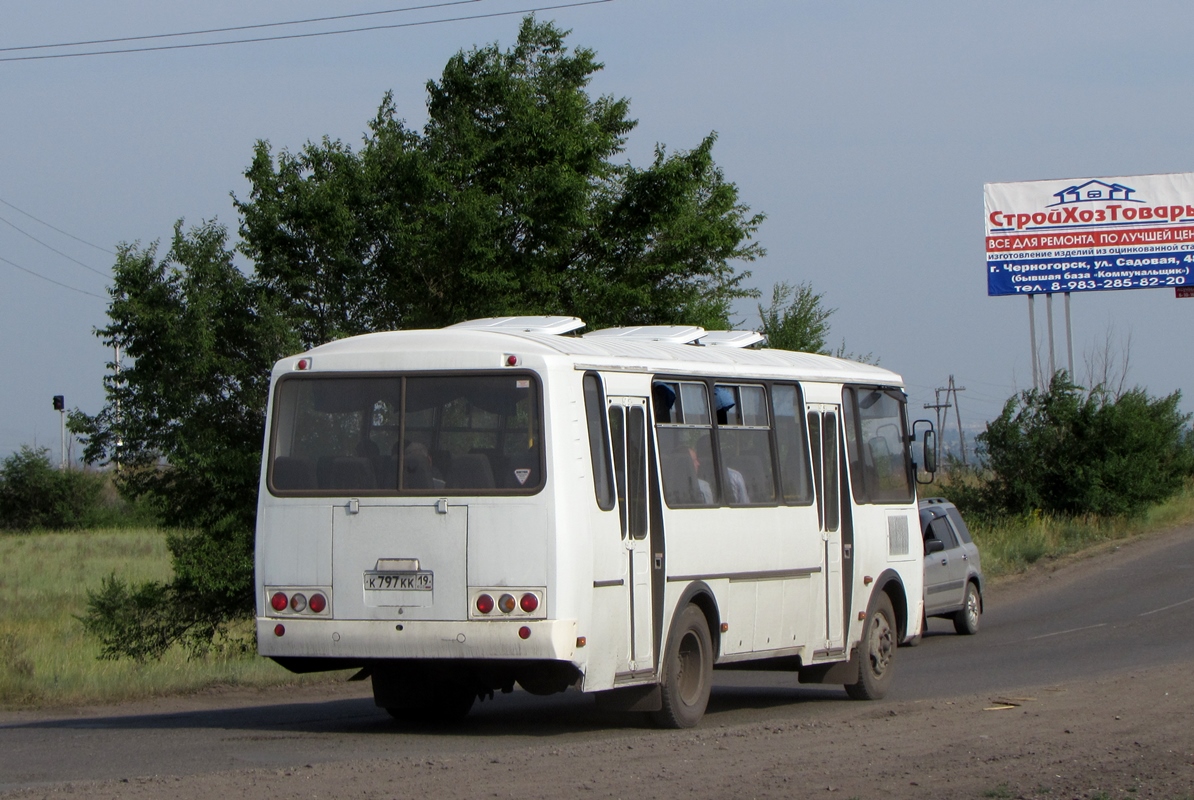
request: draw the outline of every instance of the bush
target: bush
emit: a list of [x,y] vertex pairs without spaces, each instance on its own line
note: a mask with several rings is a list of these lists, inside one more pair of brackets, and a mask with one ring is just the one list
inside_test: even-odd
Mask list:
[[23,446],[0,463],[0,528],[13,530],[50,529],[57,530],[87,527],[100,509],[100,500],[107,481],[102,474],[74,469],[57,470],[51,463],[48,449]]
[[1194,470],[1194,442],[1187,427],[1191,415],[1179,413],[1180,391],[1158,400],[1139,388],[1114,397],[1101,386],[1088,391],[1076,386],[1064,371],[1058,372],[1047,391],[1029,390],[1008,400],[1002,412],[977,439],[984,468],[981,481],[964,492],[966,504],[981,514],[1025,514],[1037,511],[1071,516],[1087,514],[1104,515],[1134,514],[1177,493]]

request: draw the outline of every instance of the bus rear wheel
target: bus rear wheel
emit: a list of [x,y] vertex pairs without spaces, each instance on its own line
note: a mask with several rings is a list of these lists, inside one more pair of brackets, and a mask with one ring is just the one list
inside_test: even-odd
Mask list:
[[713,649],[712,639],[704,613],[695,605],[689,604],[675,621],[663,661],[663,677],[661,683],[662,708],[651,715],[660,727],[687,728],[698,724],[706,709],[712,685]]
[[892,681],[894,662],[898,636],[894,612],[890,599],[886,593],[880,591],[872,600],[871,607],[867,612],[862,639],[858,647],[858,674],[855,682],[844,687],[851,698],[861,700],[880,700],[889,689]]

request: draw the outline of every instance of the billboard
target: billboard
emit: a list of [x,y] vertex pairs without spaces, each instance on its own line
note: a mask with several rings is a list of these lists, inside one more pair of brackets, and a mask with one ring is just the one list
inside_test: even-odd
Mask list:
[[985,184],[987,294],[991,296],[1194,286],[1194,173]]

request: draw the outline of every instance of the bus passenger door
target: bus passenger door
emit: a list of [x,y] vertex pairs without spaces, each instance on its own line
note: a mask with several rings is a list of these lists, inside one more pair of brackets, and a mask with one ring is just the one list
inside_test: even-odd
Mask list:
[[820,531],[824,549],[822,562],[825,579],[825,649],[829,654],[845,649],[843,618],[844,609],[843,558],[853,554],[844,553],[840,520],[841,504],[840,446],[838,421],[840,414],[840,406],[825,404],[809,404],[807,414]]
[[639,397],[610,397],[608,401],[609,424],[613,456],[618,509],[621,525],[622,543],[629,600],[629,662],[618,664],[617,679],[624,680],[654,676],[651,588],[652,573],[649,534],[649,492],[647,399]]

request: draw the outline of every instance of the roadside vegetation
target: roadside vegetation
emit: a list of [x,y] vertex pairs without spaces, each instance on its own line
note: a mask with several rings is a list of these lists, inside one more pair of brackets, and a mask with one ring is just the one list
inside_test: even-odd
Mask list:
[[114,702],[195,691],[216,686],[264,686],[344,678],[343,672],[301,679],[254,652],[249,623],[232,630],[221,646],[213,646],[198,654],[184,648],[175,648],[155,660],[100,659],[102,643],[85,631],[78,618],[87,609],[88,593],[98,590],[106,577],[114,573],[132,582],[169,580],[172,572],[166,534],[157,528],[124,528],[61,532],[0,533],[0,681],[0,707],[57,706]]
[[1190,415],[1179,412],[1180,393],[1157,399],[1141,388],[1109,390],[1102,382],[1089,389],[1075,385],[1064,371],[1057,373],[1048,389],[1025,391],[1009,399],[1002,412],[977,438],[980,465],[968,467],[952,462],[920,493],[922,497],[939,495],[950,498],[960,509],[982,551],[984,571],[992,576],[1018,571],[1043,559],[1054,558],[1104,542],[1194,521],[1194,440],[1189,427]]

